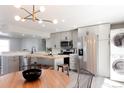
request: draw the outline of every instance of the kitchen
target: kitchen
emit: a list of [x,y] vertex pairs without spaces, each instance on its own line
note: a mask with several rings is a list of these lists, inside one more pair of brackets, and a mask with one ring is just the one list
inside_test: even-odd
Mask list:
[[[32,56],[37,58],[38,57],[41,55],[41,59],[42,57],[43,59],[38,61],[38,60],[33,61],[33,58],[32,60],[33,62],[32,63],[36,61],[38,64],[41,60],[41,63],[39,64],[52,65],[54,64],[52,63],[54,62],[49,62],[51,58],[51,61],[55,58],[55,59],[58,58],[59,58],[60,63],[62,64],[60,60],[63,62],[63,57],[65,56],[66,57],[65,55],[56,55],[58,54],[49,55],[49,51],[46,51],[45,49],[44,42],[45,44],[44,40],[45,42],[44,38],[43,40],[38,38],[39,39],[29,38],[24,39],[16,38],[18,39],[14,38],[14,42],[10,40],[10,45],[14,44],[13,43],[15,44],[13,49],[9,49],[11,50],[8,52],[3,52],[1,55],[1,67],[4,69],[1,69],[1,74],[5,74],[15,71],[19,71],[19,68],[21,68],[21,64],[23,64],[24,59],[27,63],[28,61],[29,60],[25,57],[30,56]],[[46,62],[44,62],[45,61],[44,58],[48,58],[46,60]],[[61,57],[62,57],[62,59],[60,58]],[[47,60],[48,59],[49,57],[49,60]],[[35,43],[32,43],[33,42]],[[43,60],[43,63],[42,62]],[[57,67],[56,68],[57,70]]]
[[[108,52],[105,52],[105,54],[103,54],[104,50],[108,49],[110,48],[105,48],[108,47],[109,47],[108,42],[102,42],[108,46],[104,47],[102,46],[97,49],[103,50],[103,52],[101,51],[91,50],[87,53],[95,53],[92,55],[96,55],[98,52],[102,52],[102,55],[98,56],[99,57],[94,56],[94,58],[100,58],[99,60],[97,61],[91,57],[85,57],[90,54],[86,54],[87,52],[88,51],[84,49],[84,59],[81,54],[78,58],[79,49],[81,49],[83,48],[82,44],[83,45],[88,49],[90,48],[91,49],[88,44],[83,44],[82,39],[83,36],[81,35],[86,35],[87,33],[87,31],[94,31],[95,34],[100,36],[101,40],[99,40],[100,43],[103,37],[103,39],[107,37],[108,37],[109,33],[110,29],[110,24],[97,24],[99,25],[84,27],[68,31],[61,32],[51,33],[49,38],[45,39],[42,39],[38,37],[31,37],[31,35],[28,39],[26,35],[24,36],[21,35],[20,38],[14,38],[14,43],[14,47],[12,50],[11,47],[10,47],[11,51],[9,52],[4,52],[1,56],[1,64],[2,68],[1,70],[1,74],[6,74],[12,72],[23,70],[25,69],[21,69],[21,68],[23,61],[21,63],[21,60],[27,60],[28,56],[30,59],[30,57],[35,58],[31,61],[33,65],[36,61],[38,65],[39,64],[51,66],[53,67],[53,69],[57,70],[57,66],[58,64],[62,64],[64,63],[64,59],[65,57],[69,57],[68,63],[69,65],[70,70],[77,71],[80,69],[76,67],[78,66],[77,62],[80,61],[80,68],[82,68],[82,67],[97,75],[108,77],[109,77],[109,72],[108,74],[109,67],[108,63],[109,59],[105,57],[108,57]],[[13,37],[11,38],[10,39],[10,46],[13,45],[13,43],[11,40],[12,39],[13,41]],[[104,67],[101,65],[107,65],[106,70],[103,71]],[[106,63],[105,63],[100,57],[107,60]],[[104,63],[98,65],[96,62],[99,62]],[[104,31],[108,32],[108,34],[102,32]],[[88,62],[83,62],[82,60],[86,61]],[[92,52],[92,51],[96,51],[97,52]],[[39,58],[41,59],[36,59]],[[64,45],[63,43],[64,41]],[[70,45],[69,43],[70,41]],[[96,67],[97,65],[97,69]]]
[[[43,75],[41,75],[36,85],[39,85],[36,87],[67,87],[71,88],[75,87],[77,88],[82,87],[80,88],[102,87],[105,83],[106,79],[111,81],[111,70],[113,65],[111,63],[111,49],[115,49],[110,47],[113,45],[113,41],[110,36],[112,35],[118,32],[119,33],[123,32],[124,25],[123,23],[107,19],[103,21],[98,20],[95,16],[92,16],[92,12],[98,13],[101,18],[105,16],[112,17],[119,10],[113,11],[111,10],[118,8],[120,9],[120,16],[123,10],[122,7],[107,7],[90,6],[92,7],[87,6],[84,8],[84,6],[45,6],[45,8],[42,6],[32,5],[28,6],[24,5],[20,6],[4,5],[6,6],[0,6],[1,16],[2,20],[0,24],[0,30],[1,28],[0,37],[0,77],[1,83],[0,87],[8,87],[8,85],[11,87],[29,87],[23,82],[25,81],[23,77],[21,72],[30,69],[39,68],[43,70]],[[4,80],[4,76],[10,76],[11,77],[5,85]],[[15,83],[10,86],[9,84],[12,79],[16,75]],[[23,18],[19,17],[25,15],[25,12],[29,14],[29,15]],[[12,13],[9,17],[8,11],[8,7]],[[34,9],[30,14],[27,9]],[[33,87],[33,85],[28,82],[29,86]],[[109,12],[101,12],[105,10],[104,8]],[[41,83],[45,83],[48,79],[47,85]],[[87,10],[83,11],[87,13],[82,13],[83,9]],[[40,17],[47,18],[41,20]],[[41,10],[36,11],[35,8]],[[38,16],[34,14],[40,13]],[[46,78],[42,80],[42,76]],[[102,10],[96,10],[100,8]],[[115,31],[115,33],[111,34],[111,33]],[[123,66],[118,68],[122,68],[123,70]],[[73,12],[75,9],[76,13]],[[41,16],[42,12],[44,14]],[[30,16],[33,18],[28,18]],[[20,85],[17,84],[18,81]],[[112,77],[114,76],[112,73]],[[117,68],[119,67],[114,67]]]

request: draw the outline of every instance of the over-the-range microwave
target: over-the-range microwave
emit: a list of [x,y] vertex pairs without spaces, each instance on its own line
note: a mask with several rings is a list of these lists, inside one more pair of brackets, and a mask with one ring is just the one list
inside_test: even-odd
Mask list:
[[70,41],[62,41],[60,42],[60,46],[63,48],[72,48],[73,47],[73,43],[72,40]]

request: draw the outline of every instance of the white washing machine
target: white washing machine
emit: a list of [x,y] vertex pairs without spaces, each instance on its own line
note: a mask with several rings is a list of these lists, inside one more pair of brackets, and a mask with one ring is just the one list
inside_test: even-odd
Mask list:
[[111,58],[110,63],[110,78],[113,80],[124,82],[124,29],[115,29],[117,30],[112,30],[110,36],[110,40],[111,38],[110,43],[110,53],[111,57],[110,60]]

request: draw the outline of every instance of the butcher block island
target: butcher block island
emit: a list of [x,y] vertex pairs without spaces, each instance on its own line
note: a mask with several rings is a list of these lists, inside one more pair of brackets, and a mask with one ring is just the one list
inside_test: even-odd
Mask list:
[[1,74],[6,74],[12,72],[20,71],[22,66],[25,66],[23,65],[27,66],[29,64],[33,64],[35,63],[45,65],[52,66],[54,70],[57,70],[57,65],[60,64],[64,64],[64,58],[70,57],[68,56],[70,55],[49,55],[48,53],[44,52],[36,52],[32,54],[29,52],[5,52],[7,53],[3,53],[1,56],[1,66],[2,64]]

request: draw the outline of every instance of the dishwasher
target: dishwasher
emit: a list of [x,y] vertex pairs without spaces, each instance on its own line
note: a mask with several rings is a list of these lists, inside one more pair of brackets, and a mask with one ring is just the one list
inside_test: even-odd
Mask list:
[[1,61],[1,55],[0,58],[0,76],[1,74],[1,68],[2,70]]
[[28,57],[24,56],[19,56],[19,68],[20,72],[22,70],[26,70],[30,67],[28,67],[30,64]]

